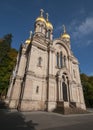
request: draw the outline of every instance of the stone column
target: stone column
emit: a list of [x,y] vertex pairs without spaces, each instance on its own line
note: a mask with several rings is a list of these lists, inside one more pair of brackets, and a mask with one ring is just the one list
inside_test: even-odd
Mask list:
[[59,96],[58,100],[59,102],[61,97],[60,90],[60,80],[58,80],[58,98]]
[[49,65],[49,74],[51,75],[53,72],[53,67],[52,66],[53,62],[52,59],[53,61],[53,56],[51,51],[50,49],[49,56],[49,60],[50,58]]
[[19,65],[18,71],[17,75],[20,76],[22,76],[23,77],[25,72],[26,64],[26,55],[22,54]]

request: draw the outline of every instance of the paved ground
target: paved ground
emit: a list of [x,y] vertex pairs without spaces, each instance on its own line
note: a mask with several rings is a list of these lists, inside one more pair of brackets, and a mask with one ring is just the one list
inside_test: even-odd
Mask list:
[[93,117],[92,108],[90,114],[85,114],[69,115],[62,115],[54,113],[42,112],[22,112],[22,113],[15,110],[10,110],[5,107],[2,107],[2,105],[0,105],[0,130],[84,130],[93,130]]
[[93,130],[93,114],[91,113],[92,114],[74,115],[62,115],[54,113],[38,112],[35,112],[31,113],[23,113],[24,117],[25,117],[25,121],[31,121],[29,120],[33,121],[33,122],[35,125],[36,130],[82,130],[82,129],[86,130],[90,129],[88,130]]

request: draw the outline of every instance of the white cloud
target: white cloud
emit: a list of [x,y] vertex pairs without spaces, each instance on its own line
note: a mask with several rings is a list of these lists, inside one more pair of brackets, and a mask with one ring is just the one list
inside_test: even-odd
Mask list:
[[[71,39],[75,42],[78,43],[78,47],[79,45],[82,46],[80,45],[88,46],[93,45],[93,35],[92,37],[93,31],[93,15],[86,17],[85,14],[85,10],[83,9],[78,13],[81,15],[77,15],[80,17],[75,17],[74,20],[71,21],[69,25],[66,26],[67,30],[67,32],[71,35]],[[60,33],[58,32],[62,33],[63,32],[62,25],[58,25],[55,29],[55,33]]]
[[89,17],[91,18],[88,18],[84,21],[86,22],[84,22],[78,27],[78,31],[83,35],[86,35],[92,32],[93,30],[93,17]]
[[[74,38],[80,38],[86,36],[93,32],[93,17],[87,17],[84,21],[78,24],[78,20],[76,21],[76,20],[71,23],[71,25],[70,25],[70,30],[72,30],[72,35]],[[74,30],[73,30],[74,27]],[[78,25],[77,25],[78,24]]]

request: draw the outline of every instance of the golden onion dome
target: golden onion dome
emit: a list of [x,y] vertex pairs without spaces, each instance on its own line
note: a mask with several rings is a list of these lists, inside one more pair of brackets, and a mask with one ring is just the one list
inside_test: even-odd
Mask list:
[[45,21],[44,17],[41,16],[37,18],[36,21],[36,22],[40,21],[45,23],[46,25],[46,19]]
[[70,35],[66,33],[66,29],[64,24],[63,27],[64,33],[60,36],[63,38],[70,39]]
[[61,37],[64,38],[70,39],[70,35],[66,33],[64,33],[64,35],[63,33]]
[[48,29],[52,29],[53,31],[53,25],[48,21],[46,22],[46,26]]
[[32,39],[28,39],[24,42],[27,44],[30,44],[31,40]]

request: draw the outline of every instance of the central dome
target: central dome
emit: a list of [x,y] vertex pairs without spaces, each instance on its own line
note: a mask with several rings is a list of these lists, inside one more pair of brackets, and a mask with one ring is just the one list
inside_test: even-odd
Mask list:
[[36,21],[36,22],[40,21],[45,23],[46,25],[46,19],[45,21],[44,17],[41,16],[37,18]]
[[40,16],[36,18],[35,22],[39,22],[39,21],[44,23],[47,29],[50,30],[48,29],[53,30],[53,25],[52,25],[50,21],[49,23],[48,16],[49,16],[47,12],[46,14],[47,18],[45,19],[43,16],[44,10],[42,8],[40,11]]
[[41,21],[39,22],[44,22],[46,25],[46,21],[43,16],[44,10],[42,8],[40,11],[40,15],[36,20],[36,22]]

